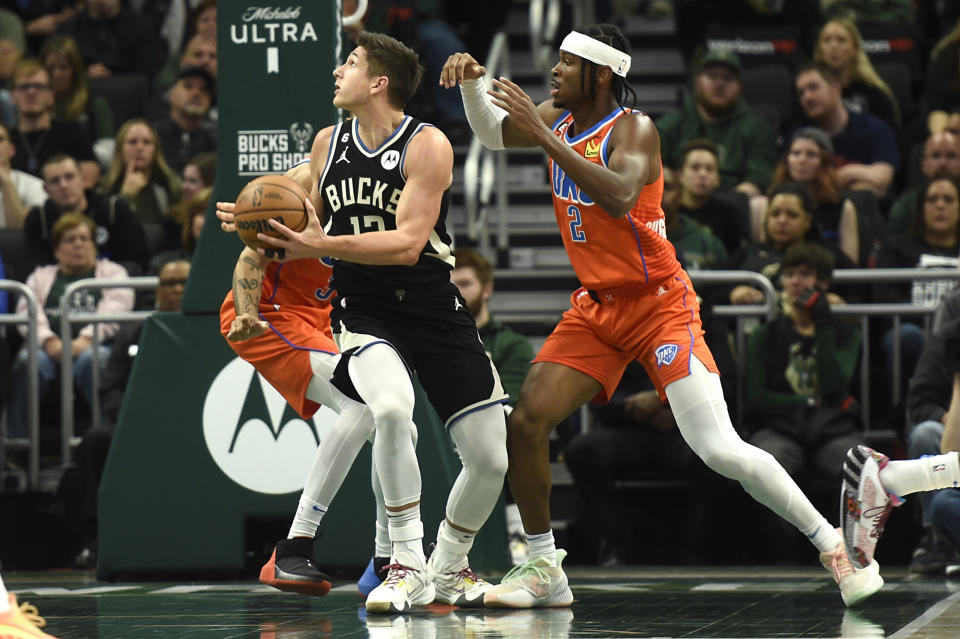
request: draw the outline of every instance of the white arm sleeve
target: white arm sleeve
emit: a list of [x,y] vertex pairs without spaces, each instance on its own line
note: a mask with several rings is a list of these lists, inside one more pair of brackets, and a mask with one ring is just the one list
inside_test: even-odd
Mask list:
[[481,78],[462,81],[460,87],[465,112],[470,126],[476,136],[485,147],[494,150],[504,150],[502,130],[502,121],[507,116],[507,112],[500,108],[493,105],[486,93],[485,86]]

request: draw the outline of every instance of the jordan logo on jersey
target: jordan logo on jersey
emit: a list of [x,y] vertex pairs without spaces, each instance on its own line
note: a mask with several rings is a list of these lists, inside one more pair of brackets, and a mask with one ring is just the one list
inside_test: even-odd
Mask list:
[[345,162],[349,164],[351,162],[350,161],[347,157],[347,153],[348,149],[344,148],[342,153],[335,163]]
[[455,311],[459,311],[463,306],[460,302],[458,298],[455,297]]
[[678,344],[663,344],[655,350],[656,363],[658,367],[671,364],[674,360],[679,350]]

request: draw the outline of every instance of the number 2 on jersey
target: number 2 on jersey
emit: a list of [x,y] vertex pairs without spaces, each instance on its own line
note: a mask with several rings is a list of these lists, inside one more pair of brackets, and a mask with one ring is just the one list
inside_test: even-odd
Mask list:
[[569,226],[572,240],[576,242],[586,242],[586,234],[581,228],[582,222],[581,213],[577,207],[572,205],[567,208],[567,216],[574,218],[569,221]]
[[374,230],[379,231],[385,231],[384,219],[378,215],[364,215],[362,218],[362,228],[361,225],[361,218],[358,216],[351,216],[350,221],[355,235],[358,235],[366,231]]

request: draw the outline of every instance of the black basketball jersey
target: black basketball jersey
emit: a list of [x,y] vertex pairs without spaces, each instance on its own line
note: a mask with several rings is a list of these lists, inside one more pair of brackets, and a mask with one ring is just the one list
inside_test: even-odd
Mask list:
[[[333,134],[326,164],[319,178],[319,189],[327,217],[325,232],[332,236],[396,230],[396,208],[406,180],[404,161],[407,145],[418,132],[429,125],[407,115],[393,134],[376,149],[367,149],[358,135],[358,122],[355,117],[339,124]],[[333,282],[339,297],[355,294],[374,294],[401,289],[414,293],[418,287],[431,287],[448,280],[455,261],[451,253],[451,240],[444,226],[449,202],[449,190],[442,197],[438,220],[415,265],[367,265],[341,260],[334,260]]]

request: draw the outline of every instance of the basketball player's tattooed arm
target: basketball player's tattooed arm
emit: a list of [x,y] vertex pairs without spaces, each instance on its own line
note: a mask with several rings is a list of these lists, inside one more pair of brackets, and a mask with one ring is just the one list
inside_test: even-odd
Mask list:
[[247,246],[241,253],[234,270],[233,279],[233,289],[236,317],[233,321],[227,336],[229,341],[241,341],[259,336],[267,330],[268,324],[259,318],[258,309],[264,273],[268,260]]
[[[580,189],[596,202],[612,217],[619,218],[627,214],[636,202],[643,187],[656,181],[660,173],[660,150],[658,133],[649,117],[639,113],[622,117],[614,126],[608,147],[609,156],[607,167],[587,160],[557,136],[544,122],[540,113],[528,95],[512,81],[503,78],[494,82],[493,103],[507,111],[508,117],[503,123],[506,130],[507,122],[535,138],[537,142],[566,173]],[[612,73],[608,67],[599,68],[600,75]]]
[[443,194],[452,182],[453,153],[450,143],[440,131],[433,127],[425,127],[411,139],[406,150],[405,169],[407,179],[399,197],[396,209],[396,230],[367,232],[357,235],[328,236],[323,230],[317,217],[310,214],[306,229],[298,233],[272,219],[269,224],[285,236],[282,240],[259,233],[258,240],[284,250],[287,260],[305,257],[332,257],[362,264],[377,265],[415,265],[421,252],[428,241],[438,219]]

